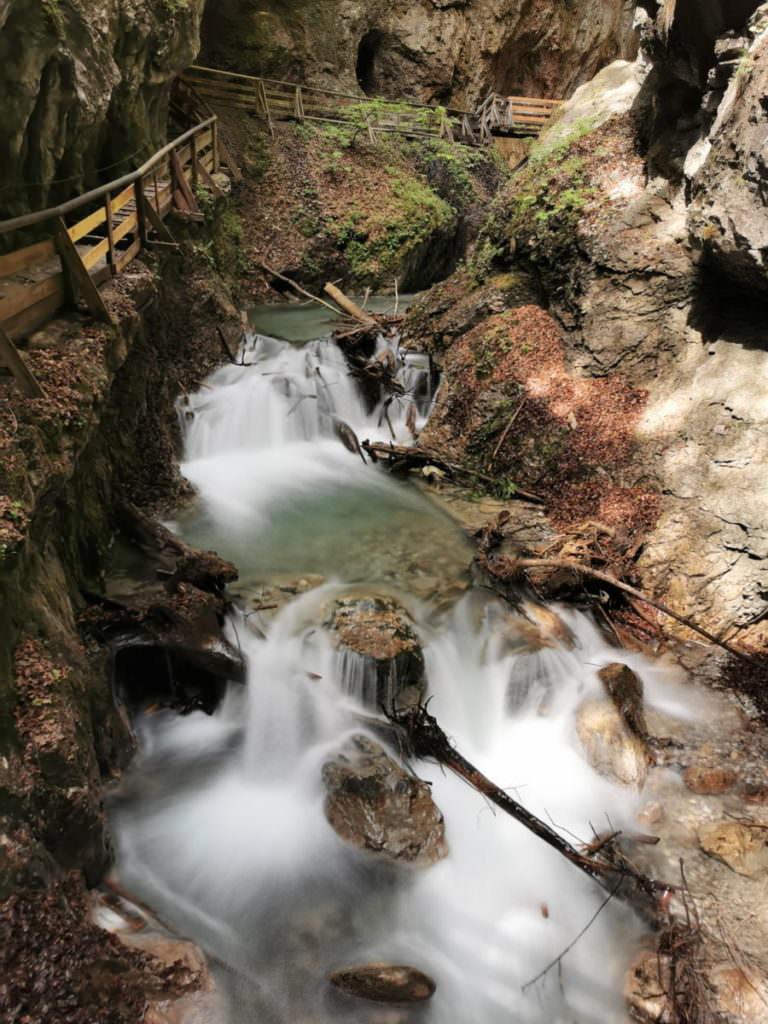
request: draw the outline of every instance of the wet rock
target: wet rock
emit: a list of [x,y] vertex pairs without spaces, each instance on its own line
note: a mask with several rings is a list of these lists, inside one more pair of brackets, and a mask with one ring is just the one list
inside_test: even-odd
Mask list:
[[373,963],[365,965],[337,970],[330,977],[331,983],[344,992],[357,997],[382,1002],[415,1002],[427,1000],[433,995],[436,987],[434,980],[420,970],[409,966],[380,963]]
[[641,790],[646,780],[649,764],[649,758],[644,745],[640,739],[629,732],[616,708],[609,701],[595,700],[585,702],[578,710],[576,724],[577,732],[588,761],[598,773],[614,781]]
[[667,994],[671,977],[669,958],[654,951],[643,951],[635,960],[625,975],[624,999],[632,1019],[643,1024],[673,1024],[677,1017]]
[[756,823],[751,825],[735,821],[723,821],[701,825],[698,831],[699,844],[705,852],[720,860],[735,872],[748,877],[763,875],[768,869],[768,826],[762,826]]
[[626,664],[612,663],[599,670],[598,675],[608,694],[611,698],[622,719],[631,733],[644,741],[648,735],[643,708],[643,685],[641,680]]
[[697,762],[692,764],[684,771],[683,778],[686,785],[692,792],[701,795],[712,795],[726,793],[733,789],[737,781],[737,777],[734,772],[727,768],[716,765]]
[[421,867],[429,866],[447,855],[448,849],[445,837],[443,815],[433,802],[429,786],[406,772],[377,744],[362,734],[351,738],[334,758],[323,765],[322,774],[327,793],[325,811],[328,821],[340,837],[358,848],[381,854],[391,861]]
[[425,664],[420,642],[410,616],[393,598],[381,596],[346,597],[335,601],[324,618],[323,625],[330,630],[334,646],[339,650],[342,660],[342,674],[349,689],[370,708],[389,707],[393,704],[406,705],[416,703],[423,697],[426,687]]
[[749,966],[732,963],[717,964],[708,971],[708,978],[714,989],[713,1010],[719,1014],[728,1015],[727,1020],[733,1024],[751,1024],[755,1022],[765,1020],[768,1009],[768,980]]

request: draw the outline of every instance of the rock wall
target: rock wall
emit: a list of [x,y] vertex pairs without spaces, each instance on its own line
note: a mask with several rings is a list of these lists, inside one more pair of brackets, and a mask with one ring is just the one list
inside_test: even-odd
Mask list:
[[220,361],[220,349],[214,325],[226,323],[226,311],[206,281],[211,267],[187,256],[183,267],[171,260],[162,283],[137,260],[104,295],[115,322],[113,327],[84,323],[78,313],[65,314],[31,338],[25,358],[46,392],[42,399],[25,399],[17,392],[12,378],[0,377],[0,782],[0,901],[18,887],[50,881],[62,868],[80,870],[93,885],[110,865],[111,851],[102,804],[103,784],[123,768],[134,750],[131,729],[113,694],[106,654],[97,644],[83,641],[77,625],[89,597],[100,594],[119,509],[125,500],[144,501],[174,492],[173,402],[179,389]]
[[[635,563],[645,587],[716,634],[724,630],[744,645],[765,648],[768,632],[764,624],[768,586],[768,494],[762,479],[768,432],[768,350],[764,333],[767,274],[768,212],[764,151],[768,138],[765,94],[768,87],[768,6],[709,4],[698,24],[688,3],[677,3],[677,21],[664,20],[673,5],[652,5],[656,18],[645,23],[643,59],[608,67],[574,96],[495,207],[482,236],[475,266],[482,276],[514,265],[531,269],[545,289],[550,309],[566,329],[565,344],[570,370],[582,378],[621,377],[644,394],[644,407],[633,428],[637,450],[618,476],[608,464],[605,484],[656,489],[660,512]],[[737,9],[754,13],[749,23],[735,24]]]
[[565,96],[609,61],[634,54],[635,38],[632,29],[634,4],[628,0],[578,0],[574,3],[552,3],[545,0],[370,0],[318,0],[288,4],[274,0],[225,0],[207,7],[203,27],[203,61],[249,73],[358,91],[358,82],[366,93],[472,107],[489,89],[545,96]]
[[0,141],[0,219],[54,204],[133,168],[166,140],[167,112],[171,78],[195,57],[199,48],[199,25],[205,0],[3,0],[0,4],[0,93],[3,97],[3,132]]

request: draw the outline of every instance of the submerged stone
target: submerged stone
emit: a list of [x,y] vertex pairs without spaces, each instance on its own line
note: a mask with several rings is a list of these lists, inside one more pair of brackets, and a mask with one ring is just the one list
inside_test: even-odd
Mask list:
[[363,735],[355,735],[345,744],[337,755],[323,766],[322,775],[326,790],[325,814],[330,824],[342,839],[361,849],[380,854],[393,862],[426,867],[445,857],[448,851],[445,835],[443,815],[432,800],[430,787],[404,770],[375,742]]
[[434,980],[423,972],[410,966],[381,963],[374,963],[365,965],[341,969],[334,972],[330,977],[331,983],[343,992],[361,998],[383,1002],[414,1002],[427,1000],[434,994],[436,987]]
[[347,688],[367,706],[375,708],[415,704],[423,697],[426,687],[425,664],[420,642],[413,621],[405,610],[391,597],[373,595],[338,599],[329,609],[323,624],[330,630],[333,644],[341,654],[342,676]]

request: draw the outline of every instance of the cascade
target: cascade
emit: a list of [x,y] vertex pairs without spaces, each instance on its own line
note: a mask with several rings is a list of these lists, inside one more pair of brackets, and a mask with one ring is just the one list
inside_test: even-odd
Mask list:
[[[471,551],[458,526],[415,488],[398,483],[345,448],[334,435],[334,421],[343,420],[362,438],[407,440],[407,396],[414,395],[422,423],[431,398],[428,362],[397,353],[397,339],[379,338],[396,356],[405,399],[391,403],[387,424],[381,404],[368,409],[338,347],[327,337],[300,346],[254,333],[244,347],[241,366],[223,366],[179,407],[186,440],[182,470],[199,491],[198,503],[176,524],[187,539],[235,560],[241,571],[240,607],[228,627],[249,661],[247,687],[232,685],[215,715],[155,713],[139,719],[141,751],[128,791],[112,808],[122,881],[211,954],[231,1022],[432,1022],[436,1024],[605,1024],[625,1022],[621,978],[642,927],[626,907],[609,904],[559,966],[524,988],[576,938],[606,894],[513,820],[495,812],[468,786],[431,764],[414,764],[445,817],[449,856],[426,869],[399,868],[343,843],[324,818],[321,767],[351,734],[367,731],[361,717],[372,710],[371,684],[359,662],[334,650],[322,611],[339,596],[362,592],[396,594],[415,622],[424,649],[430,709],[465,756],[563,834],[588,840],[595,829],[631,823],[638,797],[592,771],[575,735],[575,709],[588,697],[601,694],[597,671],[617,657],[588,617],[560,609],[575,643],[528,653],[514,642],[505,611],[489,593],[468,587],[458,601],[422,600],[411,590],[428,573],[440,585],[466,579]],[[377,960],[414,965],[435,978],[438,990],[428,1004],[388,1009],[338,994],[326,981],[331,970]],[[325,581],[288,601],[268,620],[249,611],[249,597],[277,575],[319,573]],[[644,680],[649,700],[663,700],[663,671],[638,654],[621,654]]]

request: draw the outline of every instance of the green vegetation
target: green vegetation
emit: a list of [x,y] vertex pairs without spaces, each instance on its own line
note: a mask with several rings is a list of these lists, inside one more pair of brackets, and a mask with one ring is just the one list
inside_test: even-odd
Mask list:
[[58,38],[62,38],[64,34],[64,16],[60,4],[60,0],[42,0],[42,9],[55,32]]
[[493,200],[490,213],[469,268],[476,283],[485,280],[493,270],[520,251],[530,262],[561,272],[563,264],[573,255],[578,221],[595,193],[589,182],[589,157],[594,155],[578,144],[597,126],[597,118],[583,118],[550,133],[540,142],[533,146],[526,166],[513,180],[511,186]]
[[396,206],[377,209],[364,204],[352,205],[345,217],[341,219],[326,216],[321,220],[323,232],[336,250],[343,255],[355,280],[363,284],[396,276],[408,254],[427,241],[433,233],[442,229],[449,230],[454,223],[454,213],[450,206],[435,193],[426,182],[400,167],[388,165],[385,170],[392,194],[397,200]]

